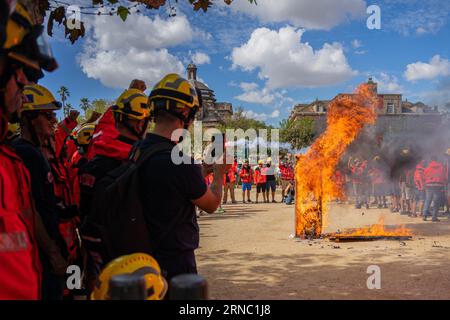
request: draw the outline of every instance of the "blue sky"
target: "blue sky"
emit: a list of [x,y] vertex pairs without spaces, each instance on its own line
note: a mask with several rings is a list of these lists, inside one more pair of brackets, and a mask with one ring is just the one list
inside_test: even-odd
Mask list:
[[[340,92],[349,92],[359,83],[366,81],[369,75],[379,82],[379,91],[401,93],[411,101],[422,101],[432,105],[443,106],[450,102],[450,1],[387,0],[374,2],[359,0],[258,0],[258,6],[250,5],[244,0],[235,0],[231,6],[220,5],[220,0],[207,14],[192,11],[185,0],[176,5],[177,16],[169,18],[166,9],[149,11],[142,8],[141,13],[135,13],[124,23],[118,17],[81,15],[88,28],[85,37],[72,46],[59,29],[51,40],[54,53],[61,67],[47,76],[40,82],[55,92],[62,85],[68,86],[71,95],[68,102],[77,107],[82,97],[115,100],[132,78],[143,78],[150,87],[167,72],[183,73],[186,65],[191,61],[198,62],[199,78],[215,91],[218,100],[232,102],[234,107],[242,106],[250,116],[274,124],[287,117],[295,104],[309,102],[315,99],[330,99]],[[366,7],[377,4],[381,10],[381,30],[368,30]],[[72,1],[81,4],[90,0]]]

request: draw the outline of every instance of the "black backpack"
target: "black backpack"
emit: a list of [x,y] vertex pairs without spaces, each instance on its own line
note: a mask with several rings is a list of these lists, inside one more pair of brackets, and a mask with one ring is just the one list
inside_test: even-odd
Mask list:
[[[160,143],[139,154],[139,149],[130,161],[109,172],[106,176],[97,182],[94,189],[92,205],[83,223],[81,230],[83,240],[88,251],[96,256],[99,264],[103,265],[119,256],[139,252],[151,254],[167,234],[160,235],[154,243],[150,242],[150,231],[143,210],[140,186],[139,167],[147,160],[153,156],[165,152],[170,153],[173,148],[173,144],[167,143]],[[176,221],[167,229],[172,229]]]

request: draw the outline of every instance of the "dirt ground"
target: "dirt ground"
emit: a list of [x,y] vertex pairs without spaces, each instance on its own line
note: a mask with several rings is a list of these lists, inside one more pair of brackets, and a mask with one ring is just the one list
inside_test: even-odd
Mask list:
[[[327,240],[299,240],[293,237],[294,223],[294,207],[279,203],[275,204],[243,204],[240,200],[238,204],[224,206],[226,213],[203,216],[199,219],[201,231],[201,246],[197,253],[198,272],[208,279],[211,299],[450,299],[450,220],[444,216],[439,223],[424,222],[419,218],[411,218],[392,213],[387,209],[354,209],[349,205],[332,204],[329,210],[330,214],[325,232],[331,232],[348,227],[360,227],[376,223],[380,216],[384,216],[386,226],[404,225],[413,230],[414,236],[411,241],[383,241],[351,243],[334,243]],[[368,290],[367,285],[367,267],[375,264],[381,268],[381,289]],[[277,200],[282,197],[278,193]]]

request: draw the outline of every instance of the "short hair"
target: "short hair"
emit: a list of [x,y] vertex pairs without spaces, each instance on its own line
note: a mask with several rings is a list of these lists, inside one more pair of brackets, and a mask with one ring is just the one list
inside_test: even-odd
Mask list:
[[155,123],[170,123],[180,120],[176,116],[162,108],[159,108],[155,110],[155,114],[154,119]]
[[142,90],[142,88],[143,87],[145,87],[145,89],[143,89],[143,91],[145,91],[147,87],[145,81],[138,79],[133,79],[130,84],[129,89],[135,89]]

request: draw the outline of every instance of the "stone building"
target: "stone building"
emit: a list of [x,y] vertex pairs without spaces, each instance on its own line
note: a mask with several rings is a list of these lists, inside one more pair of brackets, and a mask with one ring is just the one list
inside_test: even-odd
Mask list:
[[196,120],[202,121],[203,127],[208,128],[212,127],[216,127],[222,124],[233,115],[233,108],[231,103],[225,102],[217,102],[214,91],[207,86],[203,83],[197,80],[197,73],[198,69],[195,64],[192,63],[188,65],[187,70],[188,80],[193,81],[196,87],[201,93],[203,103],[202,107],[199,111],[196,116]]
[[[377,110],[378,115],[376,127],[366,128],[366,131],[375,131],[376,135],[385,139],[394,139],[398,137],[409,139],[415,139],[415,137],[429,133],[442,125],[445,118],[438,110],[437,107],[432,108],[421,102],[412,103],[407,100],[404,101],[401,93],[392,93],[388,94],[378,93],[378,85],[370,77],[367,83],[378,96],[380,104]],[[322,133],[326,128],[326,116],[329,105],[334,100],[318,100],[318,99],[308,104],[299,104],[294,107],[289,119],[309,118],[314,120],[314,130],[316,135]],[[353,95],[346,93],[340,93],[337,97],[345,95]]]

